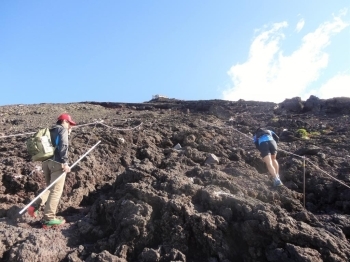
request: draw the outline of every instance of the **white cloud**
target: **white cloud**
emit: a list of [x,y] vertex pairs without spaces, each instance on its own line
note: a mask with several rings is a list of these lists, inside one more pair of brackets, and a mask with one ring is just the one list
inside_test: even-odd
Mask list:
[[298,22],[295,30],[299,33],[301,31],[305,24],[305,20],[304,19],[300,19],[299,22]]
[[284,38],[283,29],[288,26],[287,22],[277,23],[272,25],[271,29],[261,32],[253,41],[250,47],[249,56],[246,62],[232,66],[228,72],[234,85],[223,92],[223,99],[228,100],[238,100],[240,99],[262,101],[282,102],[284,99],[302,95],[305,90],[310,84],[318,79],[321,70],[327,67],[329,55],[324,49],[329,45],[331,36],[341,31],[349,25],[341,19],[342,14],[331,21],[328,21],[322,24],[313,32],[306,34],[302,39],[302,45],[288,56],[284,56],[281,43]]
[[327,81],[324,85],[322,85],[318,91],[316,91],[314,95],[322,99],[326,99],[336,97],[350,97],[350,74],[338,74],[332,78]]

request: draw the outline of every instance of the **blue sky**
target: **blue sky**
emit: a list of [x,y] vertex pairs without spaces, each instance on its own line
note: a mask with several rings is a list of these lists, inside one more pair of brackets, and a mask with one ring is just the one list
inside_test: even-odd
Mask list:
[[156,94],[184,100],[205,100],[209,99],[270,101],[278,103],[287,98],[299,96],[305,101],[311,94],[323,99],[340,96],[350,96],[350,1],[303,0],[287,1],[185,0],[170,1],[140,0],[120,1],[116,0],[30,1],[2,0],[0,4],[0,105],[18,104],[61,103],[90,101],[113,102],[147,102]]

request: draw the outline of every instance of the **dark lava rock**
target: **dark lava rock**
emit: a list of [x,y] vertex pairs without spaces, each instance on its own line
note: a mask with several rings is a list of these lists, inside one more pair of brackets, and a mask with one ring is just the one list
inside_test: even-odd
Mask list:
[[[225,262],[232,261],[349,261],[350,257],[350,169],[348,163],[350,155],[349,135],[349,98],[336,98],[325,101],[312,96],[306,103],[297,98],[289,99],[280,104],[239,100],[235,102],[218,100],[202,101],[185,101],[169,99],[136,104],[91,102],[64,104],[15,105],[0,107],[0,261],[161,261]],[[30,162],[25,145],[26,138],[40,127],[50,127],[61,112],[68,112],[78,124],[71,135],[70,162],[74,163],[100,139],[101,143],[68,174],[63,194],[58,209],[58,215],[64,216],[68,222],[60,228],[45,230],[40,227],[39,219],[34,219],[25,214],[19,216],[19,211],[35,197],[45,185],[40,162]],[[280,165],[280,176],[285,186],[274,189],[265,165],[250,138],[258,126],[267,126],[282,135],[277,158]],[[307,140],[293,136],[301,128],[305,128],[310,135]],[[208,162],[208,156],[215,156],[220,161]]]

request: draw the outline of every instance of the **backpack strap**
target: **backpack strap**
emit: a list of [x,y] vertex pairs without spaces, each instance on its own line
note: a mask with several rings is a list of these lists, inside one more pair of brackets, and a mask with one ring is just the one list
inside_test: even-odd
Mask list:
[[57,135],[56,138],[55,143],[55,147],[57,147],[59,143],[59,135]]
[[257,139],[259,139],[261,136],[266,135],[271,135],[270,131],[264,128],[258,128],[255,133]]
[[[58,132],[56,138],[54,142],[56,143],[54,145],[55,149],[56,149],[58,145],[60,140],[59,137]],[[55,131],[57,128],[57,126],[53,126],[55,127],[50,128],[50,133],[55,132],[57,131]]]

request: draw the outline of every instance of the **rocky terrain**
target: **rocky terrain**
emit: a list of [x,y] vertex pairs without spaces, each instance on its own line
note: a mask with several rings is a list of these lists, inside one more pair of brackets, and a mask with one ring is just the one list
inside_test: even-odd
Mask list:
[[[350,98],[336,98],[325,100],[312,96],[304,102],[299,98],[287,99],[280,104],[239,100],[235,102],[217,100],[201,101],[182,101],[174,99],[160,99],[138,104],[89,102],[62,104],[13,105],[0,106],[0,261],[67,261],[71,262],[90,261],[133,261],[150,262],[185,261],[189,262],[270,261],[350,261],[350,142]],[[68,221],[61,228],[43,230],[39,220],[19,213],[45,186],[40,162],[32,162],[27,154],[25,142],[31,134],[41,127],[49,127],[56,121],[57,115],[67,111],[78,124],[71,134],[70,157],[72,163],[76,161],[97,142],[102,142],[76,165],[68,175],[58,211]],[[274,188],[267,170],[251,140],[251,136],[258,126],[266,126],[280,135],[278,159],[283,187]]]

